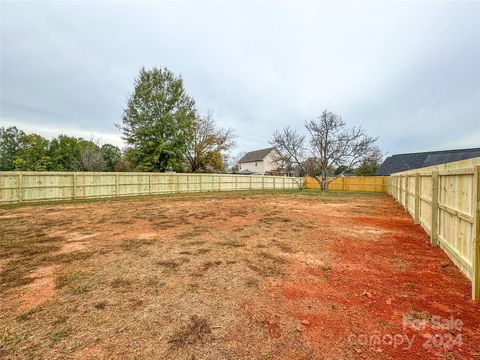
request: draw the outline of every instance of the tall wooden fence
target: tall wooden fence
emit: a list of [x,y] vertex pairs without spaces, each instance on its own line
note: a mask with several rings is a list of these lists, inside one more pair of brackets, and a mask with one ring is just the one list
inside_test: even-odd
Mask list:
[[[387,176],[354,176],[352,177],[340,177],[331,181],[328,185],[328,190],[358,191],[365,192],[387,192]],[[310,189],[320,189],[320,186],[317,180],[311,177],[305,177],[305,188]]]
[[135,173],[125,172],[121,173],[79,172],[0,172],[0,204],[26,202],[34,202],[99,198],[178,193],[218,191],[285,189],[297,189],[303,186],[303,178],[264,176],[255,176],[220,174],[188,174],[166,173]]
[[430,236],[432,246],[440,246],[452,260],[472,282],[472,297],[480,301],[480,162],[480,158],[466,160],[408,171],[393,174],[388,180],[388,192],[409,212],[416,222],[420,224]]

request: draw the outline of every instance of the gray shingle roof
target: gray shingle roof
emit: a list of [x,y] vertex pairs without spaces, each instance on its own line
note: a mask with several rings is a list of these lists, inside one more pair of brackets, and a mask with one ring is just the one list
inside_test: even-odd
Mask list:
[[239,161],[239,163],[243,163],[257,161],[261,161],[275,148],[272,147],[268,148],[252,151],[245,154]]
[[247,175],[257,174],[255,172],[245,169],[246,170],[242,170],[238,172],[238,174]]
[[377,171],[375,175],[390,175],[394,173],[429,166],[442,164],[450,162],[468,159],[478,157],[480,157],[480,148],[472,148],[468,149],[464,149],[448,150],[427,152],[400,154],[392,155],[386,159]]

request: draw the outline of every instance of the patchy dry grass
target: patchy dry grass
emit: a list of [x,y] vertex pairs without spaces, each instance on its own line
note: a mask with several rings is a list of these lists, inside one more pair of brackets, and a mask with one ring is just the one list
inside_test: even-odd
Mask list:
[[193,315],[190,319],[190,323],[188,325],[174,333],[169,340],[169,345],[170,343],[172,349],[177,349],[186,347],[186,346],[194,344],[198,342],[204,342],[207,336],[212,332],[208,323],[206,319],[201,318],[197,315]]
[[[379,286],[371,268],[375,262],[381,276],[389,279],[399,274],[405,279],[397,291],[398,313],[435,314],[435,309],[428,309],[413,300],[425,287],[411,275],[420,260],[410,258],[368,257],[367,266],[363,262],[366,254],[372,253],[371,244],[379,245],[381,236],[391,236],[383,226],[377,233],[359,223],[348,222],[351,216],[379,216],[372,202],[384,213],[391,210],[396,218],[404,216],[387,197],[379,195],[303,191],[175,196],[26,206],[7,206],[0,210],[0,358],[89,359],[123,358],[154,359],[355,359],[359,352],[344,342],[352,323],[356,333],[370,329],[377,313],[375,306],[363,304],[371,299],[361,294],[368,293],[380,304],[385,304],[380,291],[367,288]],[[393,316],[375,324],[391,330],[398,319]],[[363,352],[369,358],[393,358],[388,349],[382,353]],[[442,276],[455,278],[451,285],[460,281],[453,266]],[[468,318],[474,310],[463,303],[464,318]],[[362,273],[367,275],[360,281],[355,280]],[[368,326],[362,328],[362,321],[368,321]],[[364,241],[372,236],[376,242]],[[393,291],[387,299],[395,299]],[[385,243],[390,252],[392,243]]]

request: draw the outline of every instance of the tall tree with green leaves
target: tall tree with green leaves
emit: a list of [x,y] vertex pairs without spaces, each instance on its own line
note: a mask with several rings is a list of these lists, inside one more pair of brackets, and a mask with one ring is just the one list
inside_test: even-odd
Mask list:
[[127,106],[124,110],[122,125],[119,126],[123,133],[123,139],[127,142],[129,150],[129,157],[134,167],[140,171],[182,170],[183,155],[193,136],[193,131],[196,112],[194,100],[186,94],[182,78],[177,76],[165,68],[153,68],[149,70],[142,68],[135,82],[135,90],[128,100]]
[[47,171],[52,165],[51,159],[48,153],[49,145],[49,141],[38,134],[27,134],[20,137],[21,144],[13,162],[15,166],[14,170],[29,171]]
[[65,135],[60,135],[56,138],[53,138],[50,142],[48,153],[51,159],[52,164],[49,170],[56,171],[75,171],[79,170],[79,163],[81,148],[79,143],[79,139]]
[[6,128],[2,127],[0,129],[0,171],[10,171],[15,169],[14,160],[16,156],[22,145],[22,139],[25,135],[25,133],[14,126]]
[[104,162],[105,162],[105,171],[116,171],[117,169],[117,164],[120,160],[122,156],[121,150],[117,147],[113,145],[109,144],[105,144],[101,146],[100,150],[102,154]]

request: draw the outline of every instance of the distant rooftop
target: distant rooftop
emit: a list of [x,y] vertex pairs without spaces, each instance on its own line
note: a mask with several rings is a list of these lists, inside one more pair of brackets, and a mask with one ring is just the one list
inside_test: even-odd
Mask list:
[[244,163],[257,161],[261,161],[275,148],[272,147],[248,152],[239,160],[239,163]]
[[480,157],[480,148],[471,148],[469,149],[463,149],[449,150],[425,152],[413,153],[398,154],[387,157],[376,173],[376,175],[390,175],[393,173],[415,169],[430,166],[468,159],[478,157]]
[[240,171],[239,170],[238,174],[245,175],[250,175],[257,174],[256,172],[248,170],[249,169],[245,169]]

